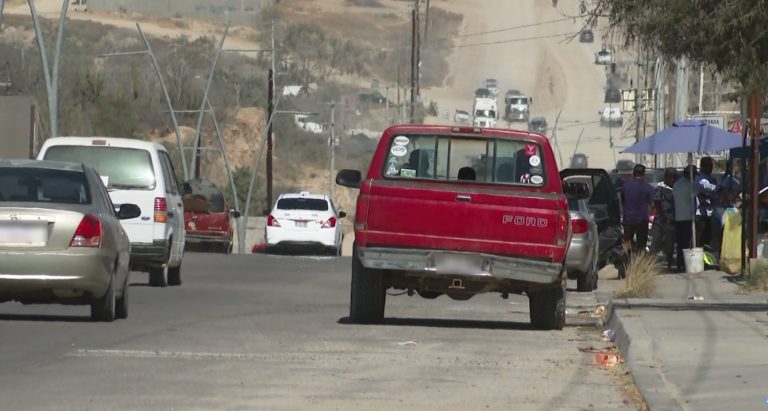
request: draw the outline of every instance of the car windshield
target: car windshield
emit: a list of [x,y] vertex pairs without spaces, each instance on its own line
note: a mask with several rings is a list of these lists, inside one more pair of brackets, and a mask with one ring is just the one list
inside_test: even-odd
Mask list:
[[476,110],[475,113],[475,117],[479,117],[494,118],[496,117],[496,112],[493,110]]
[[284,210],[300,210],[323,211],[327,211],[329,208],[328,203],[325,199],[304,198],[297,197],[293,198],[283,198],[277,201],[277,209]]
[[0,171],[0,202],[24,202],[47,203],[78,204],[90,204],[91,200],[84,172],[33,168],[25,168],[3,167]]
[[514,97],[508,99],[508,104],[517,105],[524,105],[528,104],[528,99],[523,97]]
[[392,139],[383,171],[385,178],[415,178],[457,182],[466,180],[492,184],[520,184],[540,187],[546,183],[546,168],[542,154],[542,148],[538,144],[522,140],[503,139],[486,136],[482,138],[445,135],[399,135]]
[[109,188],[134,189],[154,189],[156,182],[149,151],[138,149],[103,146],[52,146],[45,152],[45,160],[51,160],[84,163],[96,169],[100,175],[108,178]]

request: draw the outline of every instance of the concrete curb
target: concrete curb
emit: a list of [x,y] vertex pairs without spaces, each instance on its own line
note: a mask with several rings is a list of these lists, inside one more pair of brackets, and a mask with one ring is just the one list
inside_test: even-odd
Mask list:
[[640,318],[627,313],[632,309],[631,302],[627,300],[612,301],[608,303],[606,312],[608,328],[613,330],[615,338],[615,343],[618,347],[624,361],[632,376],[637,387],[647,406],[649,411],[686,411],[681,398],[674,385],[668,383],[664,377],[662,365],[655,360],[653,353],[653,343]]

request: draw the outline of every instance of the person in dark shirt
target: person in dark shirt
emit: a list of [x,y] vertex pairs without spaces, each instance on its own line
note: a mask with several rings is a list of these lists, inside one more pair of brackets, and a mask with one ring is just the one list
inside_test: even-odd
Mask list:
[[[645,166],[638,164],[633,167],[633,177],[624,183],[622,189],[623,212],[624,244],[625,250],[630,250],[634,252],[644,251],[647,243],[648,235],[649,210],[654,197],[654,190],[649,184],[645,182]],[[633,237],[635,241],[632,243]]]

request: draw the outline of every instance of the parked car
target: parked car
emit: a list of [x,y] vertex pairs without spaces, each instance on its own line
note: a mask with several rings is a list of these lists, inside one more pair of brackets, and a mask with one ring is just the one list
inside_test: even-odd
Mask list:
[[464,124],[469,123],[472,118],[472,117],[468,111],[464,110],[456,110],[455,113],[454,118],[454,122],[458,124]]
[[581,30],[579,37],[579,42],[584,43],[592,43],[594,40],[594,35],[592,30],[587,28]]
[[616,107],[605,107],[602,111],[597,113],[600,115],[600,126],[623,126],[623,115],[620,108]]
[[80,162],[93,167],[105,179],[111,200],[117,205],[130,202],[139,205],[143,215],[121,221],[131,242],[131,270],[149,271],[149,282],[151,286],[181,285],[181,266],[185,242],[184,213],[181,191],[170,156],[161,144],[133,139],[97,137],[57,137],[46,140],[37,159]]
[[624,171],[629,171],[631,172],[635,164],[636,163],[632,160],[628,159],[621,159],[616,161],[616,166],[613,171],[613,172]]
[[612,63],[612,53],[606,49],[602,49],[595,54],[595,64],[603,65],[607,65]]
[[622,97],[621,92],[618,88],[612,87],[610,87],[606,89],[604,98],[604,102],[607,103],[619,103],[622,101]]
[[546,119],[543,117],[539,116],[531,119],[528,124],[528,131],[544,134],[546,134],[548,129],[548,125]]
[[213,251],[228,254],[232,253],[234,232],[232,218],[240,218],[240,213],[230,207],[220,189],[211,181],[200,179],[194,179],[185,183],[183,200],[184,208],[184,217],[186,232],[186,246],[188,250],[192,247],[206,251]]
[[492,92],[486,88],[482,87],[477,89],[476,89],[474,94],[475,98],[493,98],[494,96]]
[[587,168],[588,166],[588,158],[585,154],[581,153],[575,153],[572,157],[571,159],[570,168]]
[[499,94],[499,85],[497,80],[493,78],[487,78],[484,82],[484,88],[488,90],[491,94],[491,95],[495,97]]
[[119,220],[136,218],[142,212],[136,204],[126,202],[116,208],[112,203],[100,177],[94,169],[83,164],[32,160],[0,160],[0,302],[83,304],[90,305],[91,319],[97,321],[111,321],[117,318],[127,318],[128,311],[130,242]]
[[579,185],[579,191],[585,194],[581,196],[568,198],[568,207],[570,214],[570,221],[572,234],[566,259],[566,267],[568,278],[577,280],[577,291],[584,292],[590,292],[597,288],[598,276],[598,256],[599,250],[597,225],[587,204],[589,196],[589,186],[585,183],[574,183]]
[[268,216],[265,231],[267,252],[274,252],[280,250],[320,249],[336,255],[341,255],[342,231],[338,220],[345,217],[346,213],[342,211],[337,212],[332,202],[328,196],[323,194],[313,194],[306,191],[298,193],[284,193],[279,196],[273,208]]
[[358,103],[363,104],[368,104],[385,105],[387,102],[387,98],[377,91],[368,91],[364,92],[360,92],[358,95]]
[[[589,196],[586,200],[588,209],[597,227],[597,271],[610,264],[618,270],[620,278],[624,278],[626,271],[623,249],[623,232],[621,224],[621,212],[618,194],[608,174],[604,169],[593,169],[567,169],[560,171],[561,178],[566,182],[573,183],[586,183],[589,188]],[[569,272],[569,276],[579,278],[584,271],[574,270],[574,275]],[[576,287],[584,291],[588,289],[589,280],[583,280],[585,287]],[[597,288],[597,282],[593,286]]]
[[524,294],[528,297],[531,325],[537,329],[562,329],[565,321],[565,278],[564,267],[570,234],[567,196],[577,195],[572,185],[562,183],[553,151],[547,138],[538,134],[512,130],[424,125],[391,126],[382,134],[365,178],[359,170],[341,170],[335,178],[338,184],[359,189],[355,219],[355,239],[351,268],[350,319],[356,323],[378,323],[383,321],[388,289],[401,290],[406,294],[432,299],[445,295],[451,299],[463,301],[481,293]]

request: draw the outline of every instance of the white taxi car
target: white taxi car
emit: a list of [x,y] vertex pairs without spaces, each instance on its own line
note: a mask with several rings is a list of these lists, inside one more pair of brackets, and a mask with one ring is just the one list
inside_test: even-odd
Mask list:
[[311,193],[304,191],[299,193],[284,193],[279,196],[267,219],[265,231],[266,241],[266,249],[268,253],[280,250],[297,249],[317,249],[326,250],[336,255],[341,254],[342,234],[339,220],[347,215],[342,211],[337,213],[332,202],[327,195]]

